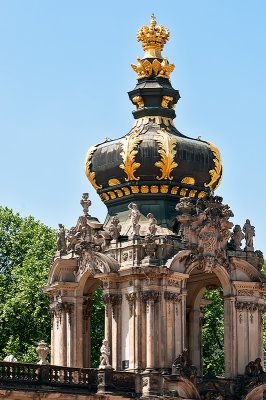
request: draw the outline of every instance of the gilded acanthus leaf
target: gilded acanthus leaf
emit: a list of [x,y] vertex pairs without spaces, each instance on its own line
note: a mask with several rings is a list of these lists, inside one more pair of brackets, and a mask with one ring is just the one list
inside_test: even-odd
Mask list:
[[143,138],[143,136],[138,134],[138,130],[135,130],[134,132],[129,135],[126,136],[120,143],[122,150],[121,154],[123,161],[122,165],[121,163],[119,168],[123,169],[127,176],[124,181],[138,180],[141,178],[139,177],[135,177],[135,173],[141,164],[135,161],[136,156],[138,152],[137,149],[138,145],[139,145]]
[[159,180],[166,179],[172,180],[174,176],[171,176],[171,171],[179,165],[173,160],[176,154],[176,150],[175,150],[177,142],[176,138],[174,136],[170,135],[165,131],[161,130],[159,134],[155,136],[155,139],[159,145],[159,153],[161,157],[161,160],[155,163],[155,166],[160,168],[161,172],[161,176],[155,177]]
[[85,164],[84,166],[86,175],[89,180],[93,186],[96,190],[100,189],[103,187],[100,185],[98,185],[95,179],[95,172],[92,172],[91,169],[91,159],[93,154],[97,148],[96,146],[92,146],[88,151],[86,156],[85,159]]
[[213,159],[214,165],[214,169],[212,169],[209,171],[210,177],[210,182],[208,183],[204,183],[205,187],[213,187],[216,182],[221,180],[222,169],[222,165],[221,156],[219,151],[217,147],[212,143],[208,142],[209,147],[214,157]]

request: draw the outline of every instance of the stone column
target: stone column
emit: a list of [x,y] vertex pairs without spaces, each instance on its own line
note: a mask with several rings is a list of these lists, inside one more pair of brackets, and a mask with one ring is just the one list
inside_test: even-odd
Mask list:
[[142,293],[143,300],[146,302],[146,371],[152,371],[155,367],[155,350],[154,341],[154,325],[155,327],[154,318],[154,302],[159,300],[160,293],[156,291],[148,291]]
[[72,325],[73,317],[73,313],[74,305],[71,303],[65,302],[64,305],[65,316],[66,330],[66,365],[70,368],[73,364],[73,323]]
[[224,342],[225,364],[225,378],[234,378],[237,374],[237,321],[239,317],[237,314],[235,306],[235,297],[225,297],[224,300]]
[[73,367],[83,368],[83,304],[84,300],[83,296],[82,296],[74,298],[74,302],[73,325],[73,341],[74,345],[73,354]]
[[109,344],[111,353],[111,363],[112,367],[116,370],[121,370],[121,350],[120,346],[121,328],[121,309],[122,295],[120,294],[109,293],[105,293],[103,298],[106,306],[108,317],[107,315],[108,321],[111,317],[111,323],[108,323],[106,319],[105,323],[105,327],[108,331],[108,335],[111,335],[111,343]]
[[135,313],[136,293],[134,292],[130,293],[126,293],[126,299],[128,303],[129,309],[129,369],[132,370],[135,368],[135,351],[136,353],[135,344],[135,338],[136,332],[135,334],[136,329],[135,320]]
[[135,307],[134,324],[134,346],[135,350],[134,367],[135,370],[139,370],[142,366],[141,359],[141,343],[142,339],[141,322],[141,303],[140,294],[136,293]]
[[83,328],[82,332],[83,340],[82,339],[83,347],[83,367],[85,368],[89,368],[91,363],[91,319],[92,305],[92,301],[91,296],[87,296],[89,297],[84,298],[82,308],[82,322]]
[[61,314],[59,318],[60,319],[59,334],[59,365],[62,366],[67,366],[67,327],[66,314],[65,305],[63,302],[62,305]]
[[179,296],[179,300],[175,303],[175,320],[174,325],[175,325],[174,329],[175,333],[174,344],[175,344],[174,348],[175,356],[176,359],[178,355],[181,354],[184,348],[183,345],[183,330],[182,311],[182,303],[180,298]]
[[189,346],[190,357],[193,364],[197,367],[198,371],[201,371],[201,325],[200,327],[201,312],[200,308],[196,308],[198,309],[191,309],[189,315]]

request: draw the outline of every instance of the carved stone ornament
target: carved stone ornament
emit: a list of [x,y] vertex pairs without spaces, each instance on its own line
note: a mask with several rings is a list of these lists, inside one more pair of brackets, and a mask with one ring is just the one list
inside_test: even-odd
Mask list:
[[180,224],[180,232],[182,240],[189,252],[186,256],[186,261],[187,265],[197,260],[199,263],[199,268],[203,269],[206,273],[211,273],[215,267],[217,263],[221,264],[228,268],[228,261],[226,257],[226,250],[228,241],[231,236],[230,228],[234,225],[228,219],[234,215],[228,205],[222,204],[222,198],[211,194],[197,201],[195,206],[193,200],[189,198],[182,199],[176,208],[179,213],[177,220]]
[[197,376],[197,368],[193,365],[192,364],[189,358],[188,351],[187,349],[183,349],[185,350],[177,357],[172,366],[172,373],[173,375],[177,375],[182,377],[187,378],[194,382]]
[[145,236],[143,246],[148,257],[154,257],[155,252],[157,245],[155,242],[155,238],[154,235],[150,234],[149,234]]
[[80,203],[83,209],[83,213],[85,217],[88,217],[89,215],[89,208],[91,205],[91,201],[89,199],[89,194],[87,193],[83,193],[82,198],[80,201]]
[[231,246],[233,250],[237,250],[235,251],[241,250],[241,243],[245,236],[242,231],[240,225],[235,225],[233,231],[232,235],[231,236],[230,246]]
[[112,219],[111,223],[109,227],[109,233],[112,239],[113,239],[117,240],[120,235],[120,234],[122,227],[120,223],[119,218],[116,216],[115,215]]
[[128,302],[129,306],[130,316],[131,317],[133,316],[134,308],[136,300],[137,294],[134,292],[130,293],[128,293],[126,294],[126,298]]

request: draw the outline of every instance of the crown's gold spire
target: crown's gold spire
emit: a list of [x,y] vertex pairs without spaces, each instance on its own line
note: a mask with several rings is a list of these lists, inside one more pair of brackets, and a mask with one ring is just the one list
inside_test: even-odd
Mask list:
[[162,25],[156,26],[156,17],[152,13],[151,20],[149,27],[144,25],[138,30],[137,35],[137,40],[142,42],[142,46],[145,51],[145,58],[161,58],[161,52],[164,46],[170,35],[170,31]]

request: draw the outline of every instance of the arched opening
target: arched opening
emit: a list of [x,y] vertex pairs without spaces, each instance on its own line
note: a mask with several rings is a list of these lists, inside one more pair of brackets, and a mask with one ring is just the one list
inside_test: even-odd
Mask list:
[[91,358],[90,362],[91,368],[98,368],[100,361],[99,362],[100,356],[100,349],[104,335],[105,314],[105,309],[103,301],[103,291],[100,285],[94,292],[92,296],[92,303],[90,335],[91,335]]
[[221,283],[217,276],[214,272],[210,273],[206,273],[198,267],[193,269],[187,282],[187,345],[192,363],[196,366],[200,375],[204,375],[208,374],[215,375],[224,375],[224,308],[223,291]]
[[203,313],[201,335],[202,359],[203,375],[214,375],[223,376],[225,371],[224,370],[224,304],[222,288],[210,287],[205,292],[203,298],[207,303],[203,306],[202,315]]

